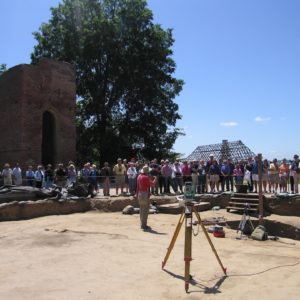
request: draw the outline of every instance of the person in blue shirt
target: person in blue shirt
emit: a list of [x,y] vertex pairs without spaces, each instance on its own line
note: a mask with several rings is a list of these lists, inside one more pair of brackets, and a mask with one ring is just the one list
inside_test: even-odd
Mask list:
[[96,165],[93,164],[90,171],[89,178],[90,188],[90,192],[91,194],[95,192],[96,193],[98,193],[98,182],[97,178],[98,174]]
[[225,184],[226,186],[226,191],[229,191],[229,185],[230,167],[228,161],[229,160],[224,160],[224,161],[221,166],[221,179],[221,188],[222,192],[224,192]]
[[229,174],[229,178],[230,190],[233,191],[234,189],[234,179],[233,181],[234,177],[233,172],[235,168],[235,166],[233,162],[232,163],[232,159],[228,159],[228,163],[230,171]]
[[43,167],[42,165],[38,165],[37,169],[35,173],[35,177],[36,187],[38,188],[42,188],[42,186],[44,179],[44,172]]
[[257,193],[258,189],[258,185],[257,184],[259,180],[258,175],[258,157],[256,156],[255,155],[252,167],[252,174],[253,188],[253,192],[256,193]]
[[29,165],[25,175],[27,183],[28,186],[32,186],[32,187],[34,186],[35,176],[35,171],[34,173],[33,169],[31,165],[30,166]]
[[217,159],[213,159],[212,163],[209,168],[209,172],[210,188],[210,192],[212,193],[216,192],[215,191],[216,188],[218,193],[219,192],[219,188],[220,172],[220,168],[216,160]]
[[205,193],[207,192],[206,187],[206,167],[204,161],[205,160],[200,160],[198,167],[198,188],[197,190],[198,194]]
[[52,165],[50,164],[48,164],[46,169],[45,172],[45,188],[50,189],[48,188],[52,188],[53,184],[54,174],[54,170],[53,172]]
[[[255,156],[254,159],[252,167],[252,175],[253,187],[253,191],[254,193],[258,193],[258,189],[259,175],[258,160],[258,156]],[[261,174],[263,174],[263,165],[261,162]]]
[[291,166],[291,170],[293,175],[294,183],[294,187],[295,193],[298,193],[298,187],[300,176],[300,164],[299,157],[296,153],[294,156],[294,160],[292,162]]

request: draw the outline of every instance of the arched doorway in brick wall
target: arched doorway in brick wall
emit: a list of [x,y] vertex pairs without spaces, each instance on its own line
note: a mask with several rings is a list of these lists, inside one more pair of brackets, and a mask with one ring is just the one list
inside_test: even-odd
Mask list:
[[56,146],[57,146],[56,139],[56,126],[55,117],[53,113],[48,111],[43,112],[42,131],[42,163],[45,167],[48,164],[54,164],[56,160],[56,155],[57,151]]

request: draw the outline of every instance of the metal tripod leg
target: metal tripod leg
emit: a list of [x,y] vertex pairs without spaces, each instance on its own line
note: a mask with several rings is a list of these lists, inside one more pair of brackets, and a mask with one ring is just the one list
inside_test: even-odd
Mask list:
[[248,219],[250,226],[251,224],[252,232],[254,229],[254,227],[252,222],[250,218],[250,215],[248,215]]
[[176,240],[178,236],[182,225],[185,218],[185,215],[183,210],[183,213],[181,215],[177,225],[173,236],[164,259],[162,263],[162,267],[163,269],[165,265],[175,244]]
[[242,229],[243,229],[245,222],[245,214],[243,214],[239,224],[238,226],[237,233]]
[[223,265],[221,261],[213,244],[206,229],[201,220],[200,215],[197,210],[193,207],[193,210],[198,220],[199,224],[200,224],[205,235],[218,261],[225,275],[226,275],[227,270]]
[[237,230],[237,234],[240,231],[241,232],[240,237],[241,239],[242,237],[243,236],[245,227],[247,224],[248,222],[250,225],[253,232],[254,228],[254,227],[249,214],[243,213],[242,217]]
[[184,251],[185,271],[185,288],[186,292],[188,291],[190,278],[190,263],[192,259],[192,211],[190,208],[190,213],[185,215],[185,236]]
[[244,212],[242,216],[242,217],[238,226],[237,233],[240,231],[241,233],[240,238],[242,238],[243,232],[246,222],[246,216]]

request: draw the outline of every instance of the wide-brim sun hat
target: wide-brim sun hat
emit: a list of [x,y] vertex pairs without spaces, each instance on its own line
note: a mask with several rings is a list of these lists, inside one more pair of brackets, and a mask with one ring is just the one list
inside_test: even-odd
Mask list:
[[146,174],[150,173],[149,172],[149,167],[147,166],[143,166],[142,171],[141,169],[141,173]]

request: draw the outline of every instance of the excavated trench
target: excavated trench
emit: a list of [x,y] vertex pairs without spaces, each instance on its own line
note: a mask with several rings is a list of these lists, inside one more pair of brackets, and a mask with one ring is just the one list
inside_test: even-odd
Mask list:
[[[290,238],[288,239],[300,240],[300,232],[299,228],[293,225],[274,220],[271,220],[265,219],[263,223],[264,226],[269,236],[275,237]],[[233,220],[225,222],[227,223],[227,224],[231,229],[238,230],[240,222],[240,220]],[[251,219],[252,225],[253,223],[254,228],[259,225],[259,223],[257,219],[255,220]]]

